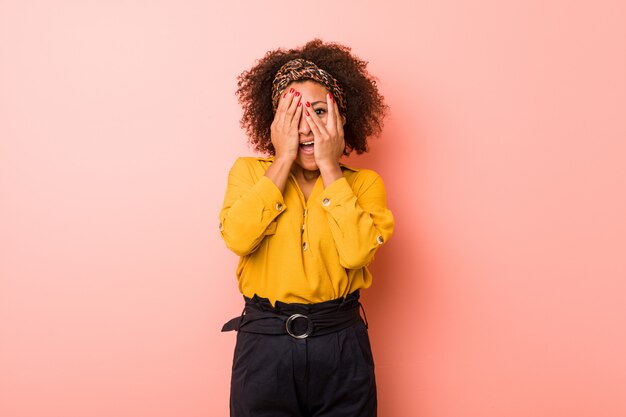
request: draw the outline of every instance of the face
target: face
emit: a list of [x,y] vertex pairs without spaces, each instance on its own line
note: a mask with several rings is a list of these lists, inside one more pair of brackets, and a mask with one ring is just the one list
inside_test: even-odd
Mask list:
[[[302,95],[301,101],[303,107],[308,100],[313,110],[324,123],[326,123],[328,111],[326,97],[329,91],[322,85],[313,81],[307,80],[290,83],[285,89],[293,88]],[[314,156],[314,145],[302,145],[305,143],[314,142],[314,136],[305,118],[303,110],[298,126],[299,140],[301,145],[294,164],[306,170],[313,171],[318,170]]]

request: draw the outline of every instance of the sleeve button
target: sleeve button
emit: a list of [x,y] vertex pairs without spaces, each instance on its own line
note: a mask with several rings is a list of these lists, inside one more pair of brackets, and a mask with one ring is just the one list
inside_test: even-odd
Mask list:
[[278,211],[282,211],[283,209],[283,205],[280,203],[276,203],[276,210]]
[[218,228],[219,228],[219,231],[223,231],[223,225],[220,221]]
[[322,200],[322,204],[325,206],[329,206],[331,201],[329,200],[331,199],[325,198]]
[[383,237],[379,235],[376,239],[378,244],[381,245],[385,242],[384,241]]
[[308,248],[308,246],[307,242],[305,242],[302,244],[303,250],[304,251],[306,251]]

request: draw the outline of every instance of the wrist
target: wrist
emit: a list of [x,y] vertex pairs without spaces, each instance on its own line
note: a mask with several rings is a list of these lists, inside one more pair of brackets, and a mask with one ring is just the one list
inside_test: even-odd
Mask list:
[[274,161],[283,163],[292,164],[295,160],[297,156],[297,153],[293,154],[294,155],[282,153],[280,154],[276,154],[274,157]]
[[343,173],[340,166],[338,161],[326,164],[318,164],[318,166],[324,187],[327,187],[338,179],[343,177]]
[[331,161],[316,161],[316,164],[321,172],[330,172],[339,170],[340,172],[340,166],[339,161],[329,160]]

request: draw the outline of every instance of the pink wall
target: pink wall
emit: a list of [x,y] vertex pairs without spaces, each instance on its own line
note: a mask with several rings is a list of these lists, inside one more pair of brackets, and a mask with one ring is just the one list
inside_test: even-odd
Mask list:
[[0,415],[8,417],[226,416],[234,334],[219,334],[220,324],[242,310],[234,279],[235,256],[225,249],[216,227],[228,169],[237,155],[250,153],[238,124],[240,112],[235,99],[236,75],[270,48],[296,46],[316,36],[345,43],[368,60],[392,109],[383,138],[374,141],[372,154],[350,162],[378,170],[385,177],[397,223],[396,235],[379,254],[373,268],[375,283],[365,296],[379,379],[380,415],[387,417],[614,417],[626,415],[626,192],[626,7],[622,1],[446,0],[431,2],[388,1],[291,2],[263,2],[139,1],[1,0],[0,17]]

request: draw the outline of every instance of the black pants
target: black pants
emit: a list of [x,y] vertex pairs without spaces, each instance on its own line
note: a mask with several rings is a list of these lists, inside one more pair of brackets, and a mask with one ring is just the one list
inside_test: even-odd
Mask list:
[[[359,320],[356,324],[333,333],[301,339],[294,338],[286,334],[280,335],[260,334],[238,331],[232,371],[230,410],[231,417],[376,417],[377,404],[374,365],[367,329],[363,321]],[[323,312],[345,308],[354,308],[351,304],[358,301],[358,293],[341,299],[315,304],[289,304],[278,302],[273,308],[268,300],[256,297],[252,299],[246,298],[246,311],[279,311],[286,314]]]

